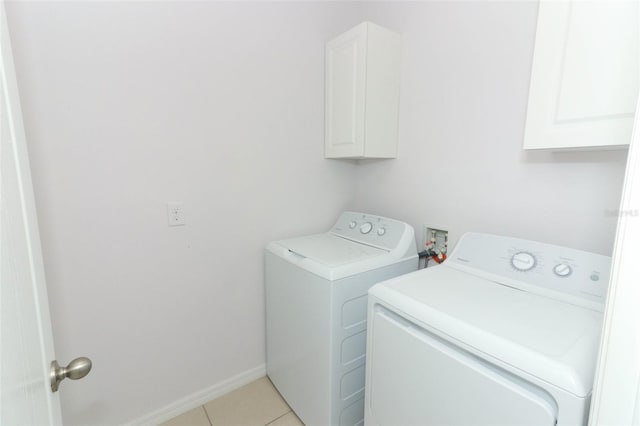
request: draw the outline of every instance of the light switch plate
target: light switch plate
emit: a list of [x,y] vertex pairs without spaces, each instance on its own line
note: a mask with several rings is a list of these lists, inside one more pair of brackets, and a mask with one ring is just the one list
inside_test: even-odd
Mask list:
[[185,220],[183,204],[182,202],[172,202],[168,203],[167,202],[168,223],[169,226],[180,226],[185,225]]

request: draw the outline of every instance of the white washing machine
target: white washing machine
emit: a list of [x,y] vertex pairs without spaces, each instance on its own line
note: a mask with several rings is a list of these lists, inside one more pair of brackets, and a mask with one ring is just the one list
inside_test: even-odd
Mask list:
[[610,257],[531,241],[474,233],[464,235],[451,255],[442,265],[422,270],[378,284],[370,290],[368,324],[365,425],[537,425],[586,425],[601,331],[602,314],[609,277]]
[[376,283],[417,269],[418,261],[413,227],[392,219],[354,212],[343,212],[330,232],[270,243],[265,253],[267,373],[275,386],[300,419],[307,425],[357,425],[363,423],[364,403],[367,291]]

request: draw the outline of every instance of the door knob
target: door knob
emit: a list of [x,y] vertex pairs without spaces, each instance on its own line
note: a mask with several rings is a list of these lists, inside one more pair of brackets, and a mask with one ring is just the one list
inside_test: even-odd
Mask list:
[[69,363],[69,365],[65,367],[60,367],[57,360],[52,361],[50,370],[51,386],[52,392],[57,392],[59,385],[65,378],[69,378],[75,380],[85,377],[90,371],[92,367],[92,363],[90,359],[85,357],[81,357],[75,359]]

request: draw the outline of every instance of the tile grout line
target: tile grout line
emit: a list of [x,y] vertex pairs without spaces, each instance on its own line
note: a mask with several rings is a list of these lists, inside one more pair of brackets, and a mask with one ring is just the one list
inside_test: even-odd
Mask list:
[[278,417],[270,421],[266,424],[263,426],[267,426],[273,423],[279,419],[287,415],[288,414],[294,412],[291,409],[290,410]]
[[208,421],[210,426],[213,426],[213,424],[206,409],[204,405],[201,406],[201,407],[205,413],[205,415]]

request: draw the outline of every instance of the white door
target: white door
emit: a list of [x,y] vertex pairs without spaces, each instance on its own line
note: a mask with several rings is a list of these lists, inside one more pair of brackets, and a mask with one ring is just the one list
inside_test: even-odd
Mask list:
[[0,4],[0,219],[0,425],[54,425],[62,423],[59,398],[57,393],[52,392],[49,376],[49,366],[54,357],[54,350],[37,221],[23,125],[4,6],[4,1]]
[[[640,425],[640,287],[638,283],[640,276],[640,202],[640,114],[636,114],[633,135],[630,146],[613,257],[611,276],[607,298],[602,339],[591,408],[589,425]],[[636,111],[640,111],[640,103]]]

